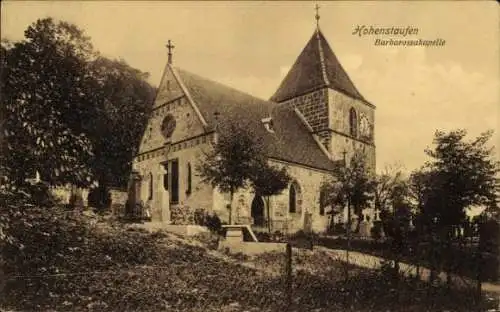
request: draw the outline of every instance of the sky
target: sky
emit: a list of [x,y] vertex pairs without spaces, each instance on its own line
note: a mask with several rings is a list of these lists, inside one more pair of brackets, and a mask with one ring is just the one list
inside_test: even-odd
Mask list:
[[[170,39],[174,45],[173,65],[197,74],[226,84],[266,100],[272,95],[315,30],[315,4],[319,4],[320,28],[343,66],[362,95],[376,106],[375,137],[378,171],[389,165],[399,164],[409,171],[421,166],[426,159],[424,149],[431,146],[436,129],[447,131],[460,128],[468,130],[470,139],[489,129],[496,130],[491,142],[497,155],[500,154],[498,128],[500,113],[500,34],[499,5],[494,1],[435,2],[431,1],[401,2],[356,1],[320,2],[234,2],[88,1],[45,1],[35,2],[6,0],[1,3],[1,37],[15,41],[22,40],[24,30],[38,18],[49,17],[74,23],[89,35],[95,48],[108,57],[124,59],[130,65],[150,74],[150,82],[157,86],[167,59],[166,41]],[[369,27],[412,27],[418,29],[418,34],[401,37],[386,35],[353,35],[357,25]],[[394,47],[375,45],[375,39],[400,39],[445,40],[445,45],[430,47]]]

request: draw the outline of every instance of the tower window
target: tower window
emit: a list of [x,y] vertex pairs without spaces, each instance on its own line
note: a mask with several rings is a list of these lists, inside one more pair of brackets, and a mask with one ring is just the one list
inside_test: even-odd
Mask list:
[[349,121],[350,131],[350,135],[354,137],[357,137],[358,127],[358,120],[356,110],[353,108],[351,108],[349,112]]

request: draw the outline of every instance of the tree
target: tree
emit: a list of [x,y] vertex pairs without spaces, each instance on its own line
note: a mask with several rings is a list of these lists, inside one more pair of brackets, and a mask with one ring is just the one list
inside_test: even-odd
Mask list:
[[255,171],[265,166],[267,160],[265,156],[262,142],[243,127],[230,122],[229,123],[218,125],[217,130],[217,140],[211,151],[205,153],[205,159],[201,160],[196,169],[203,182],[210,184],[223,192],[227,192],[230,194],[229,217],[229,223],[232,224],[233,197],[236,191],[249,185],[250,181],[255,175]]
[[493,159],[492,149],[487,147],[488,140],[493,136],[491,131],[485,132],[472,141],[464,141],[467,133],[464,129],[448,132],[436,131],[434,140],[435,148],[426,150],[426,154],[433,159],[428,163],[431,174],[431,182],[427,186],[429,190],[424,207],[424,213],[429,217],[435,219],[444,235],[449,238],[453,227],[461,225],[465,220],[467,208],[474,205],[494,206],[497,201],[497,193],[499,189],[499,163]]
[[[466,208],[473,206],[495,206],[497,202],[499,163],[493,159],[492,149],[487,147],[488,142],[492,135],[491,131],[483,133],[473,140],[466,141],[467,132],[463,130],[455,130],[447,133],[437,130],[433,141],[435,148],[424,151],[432,158],[426,165],[426,172],[424,176],[417,176],[416,182],[422,185],[418,187],[421,192],[420,223],[419,228],[424,228],[432,240],[431,249],[432,254],[431,259],[432,267],[436,268],[437,263],[443,261],[449,268],[455,260],[446,256],[451,254],[452,240],[456,239],[456,229],[461,227],[466,221]],[[448,283],[451,283],[451,278],[448,274]]]
[[38,170],[43,180],[52,185],[69,184],[85,187],[97,179],[104,188],[109,185],[124,186],[128,178],[132,159],[144,129],[154,91],[146,81],[147,74],[129,66],[123,61],[114,61],[100,56],[94,51],[89,38],[77,26],[64,22],[56,22],[49,17],[37,21],[27,28],[24,40],[13,44],[3,40],[1,49],[2,63],[1,81],[2,101],[2,151],[3,174],[15,185],[21,185]]
[[[365,154],[356,150],[348,165],[344,158],[344,165],[336,167],[331,180],[326,182],[321,186],[323,195],[325,194],[323,199],[325,204],[334,206],[347,207],[348,217],[346,228],[347,239],[346,256],[346,266],[345,268],[346,280],[349,276],[349,268],[348,270],[351,233],[351,209],[358,216],[358,220],[361,220],[362,214],[362,210],[367,207],[370,201],[373,197],[373,190],[375,185],[367,167]],[[359,221],[355,230],[359,232]]]
[[415,219],[416,233],[419,235],[425,235],[429,233],[428,226],[430,224],[432,217],[431,213],[427,212],[426,208],[430,206],[426,202],[432,197],[433,187],[433,178],[434,172],[429,168],[423,165],[423,167],[412,172],[408,180],[408,195],[409,199],[412,203],[412,205],[415,209],[416,221]]
[[[360,152],[355,152],[348,165],[336,167],[333,173],[333,179],[327,182],[322,185],[323,191],[325,195],[325,203],[331,205],[335,205],[343,207],[347,207],[348,213],[348,229],[351,221],[351,209],[361,220],[362,214],[362,210],[368,206],[370,201],[373,199],[374,181],[368,169],[366,162],[365,155]],[[356,232],[359,229],[359,223]]]
[[90,64],[90,68],[93,79],[94,88],[93,98],[97,111],[97,117],[94,121],[94,127],[90,130],[89,135],[92,142],[95,156],[92,165],[100,187],[105,194],[108,186],[122,187],[126,186],[130,175],[132,158],[136,153],[148,119],[154,94],[154,88],[146,81],[148,74],[131,67],[124,60],[111,60],[104,57],[99,57]]
[[388,209],[392,204],[392,200],[394,196],[394,192],[404,181],[404,177],[400,167],[396,166],[386,166],[384,170],[381,174],[377,174],[375,178],[373,191],[375,208],[376,210],[380,211]]
[[89,39],[76,26],[63,22],[56,23],[50,18],[39,20],[27,28],[24,40],[11,45],[2,45],[2,104],[5,117],[3,121],[3,149],[4,174],[10,184],[20,186],[38,170],[44,179],[53,185],[70,183],[81,186],[90,185],[92,178],[92,171],[89,165],[93,157],[92,146],[86,131],[91,127],[95,113],[91,102],[93,90],[89,88],[88,62],[94,55]]
[[278,169],[269,165],[265,164],[264,166],[261,166],[255,169],[253,177],[251,179],[251,183],[255,193],[264,197],[265,197],[267,210],[268,228],[269,232],[271,232],[270,212],[270,196],[277,195],[281,193],[288,185],[291,179],[286,169],[287,168]]

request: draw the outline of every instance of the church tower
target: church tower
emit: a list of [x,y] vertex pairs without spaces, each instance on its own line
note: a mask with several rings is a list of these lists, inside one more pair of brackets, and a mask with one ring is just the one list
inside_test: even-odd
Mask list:
[[[345,155],[349,159],[355,151],[361,151],[365,153],[368,163],[372,170],[375,170],[374,119],[375,106],[366,100],[356,88],[331,48],[317,24],[315,31],[275,93],[270,100],[281,104],[297,108],[312,129],[313,133],[321,142],[329,152],[333,160],[341,160]],[[316,13],[316,20],[319,21],[319,15]]]

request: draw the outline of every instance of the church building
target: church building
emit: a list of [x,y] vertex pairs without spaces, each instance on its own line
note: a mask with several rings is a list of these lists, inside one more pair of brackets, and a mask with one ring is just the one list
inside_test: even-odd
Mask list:
[[272,231],[293,232],[301,230],[325,231],[330,221],[329,207],[323,207],[320,203],[320,187],[332,174],[333,169],[356,151],[364,151],[370,167],[375,171],[374,118],[375,106],[362,96],[347,74],[318,26],[288,73],[269,100],[261,99],[222,84],[186,71],[172,64],[172,46],[169,40],[168,60],[157,93],[150,118],[138,152],[133,161],[134,187],[137,195],[150,212],[152,221],[170,223],[173,211],[200,209],[217,214],[226,223],[229,216],[228,206],[230,196],[207,184],[202,183],[196,171],[196,166],[217,138],[217,125],[226,122],[236,122],[264,142],[268,160],[273,165],[280,168],[285,166],[293,180],[280,195],[272,196],[268,208],[262,197],[249,189],[241,190],[234,195],[232,219],[236,223],[268,228],[264,225],[269,219]]

